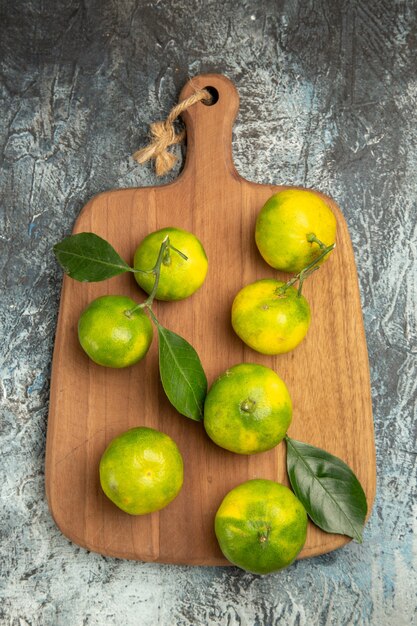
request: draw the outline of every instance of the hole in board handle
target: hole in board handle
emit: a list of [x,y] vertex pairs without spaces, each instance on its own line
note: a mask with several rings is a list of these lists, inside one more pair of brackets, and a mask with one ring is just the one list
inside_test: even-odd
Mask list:
[[212,106],[216,104],[219,99],[219,94],[218,90],[214,87],[210,86],[207,86],[203,88],[206,90],[210,93],[211,99],[209,100],[201,100],[202,104],[206,106]]

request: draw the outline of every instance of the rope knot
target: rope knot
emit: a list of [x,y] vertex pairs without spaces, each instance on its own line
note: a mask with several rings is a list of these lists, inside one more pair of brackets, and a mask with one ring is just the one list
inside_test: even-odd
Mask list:
[[182,142],[186,135],[185,129],[177,133],[174,126],[175,120],[185,109],[199,101],[204,100],[210,101],[211,97],[210,93],[205,89],[197,91],[188,98],[180,102],[173,108],[165,121],[159,121],[155,122],[150,125],[150,131],[151,141],[147,146],[135,152],[132,157],[141,165],[150,159],[155,159],[155,168],[157,176],[162,176],[172,169],[177,159],[175,155],[168,151],[168,147]]

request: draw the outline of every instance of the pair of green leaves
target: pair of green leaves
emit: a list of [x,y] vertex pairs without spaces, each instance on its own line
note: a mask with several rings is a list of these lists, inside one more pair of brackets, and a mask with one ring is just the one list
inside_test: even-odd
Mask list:
[[[207,380],[198,355],[193,347],[185,339],[164,327],[152,316],[157,326],[159,343],[159,366],[162,385],[169,400],[178,412],[194,420],[202,420],[204,402],[207,391]],[[54,246],[54,252],[58,261],[66,273],[73,279],[83,282],[98,282],[121,274],[128,271],[132,272],[139,271],[130,267],[119,255],[107,241],[93,233],[81,233],[66,238]]]
[[[352,471],[343,461],[321,449],[287,437],[287,470],[292,488],[314,523],[325,531],[347,535],[361,543],[367,508],[365,495],[358,480]],[[207,391],[207,380],[199,358],[195,350],[186,340],[160,325],[152,313],[158,331],[159,347],[159,366],[162,385],[169,400],[178,412],[196,421],[202,420],[204,403]],[[93,233],[80,233],[66,238],[54,247],[55,255],[66,273],[71,277],[82,282],[95,282],[107,279],[128,271],[135,272],[118,254],[108,242]]]

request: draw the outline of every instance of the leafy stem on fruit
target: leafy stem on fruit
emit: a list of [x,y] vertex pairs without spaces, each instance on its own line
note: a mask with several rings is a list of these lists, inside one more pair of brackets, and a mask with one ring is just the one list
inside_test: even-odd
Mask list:
[[168,234],[164,239],[161,244],[156,262],[153,268],[147,271],[148,274],[153,274],[155,278],[153,287],[147,299],[142,303],[129,310],[125,311],[125,313],[129,318],[137,309],[147,309],[151,317],[156,324],[159,324],[151,308],[156,295],[159,283],[162,263],[165,263],[167,253],[172,250],[179,254],[183,259],[188,260],[188,257],[170,243]]
[[281,295],[285,294],[286,290],[298,282],[298,288],[297,292],[298,296],[302,296],[302,289],[304,281],[308,277],[314,272],[319,269],[319,262],[334,249],[336,244],[334,243],[328,246],[318,239],[314,233],[310,233],[306,236],[309,243],[317,243],[321,251],[318,257],[317,257],[297,274],[296,274],[283,285],[276,289],[276,294]]
[[[149,275],[155,272],[155,267],[149,270],[145,270],[129,266],[108,242],[94,233],[82,232],[65,238],[54,246],[53,250],[57,260],[67,275],[80,282],[99,282],[127,272]],[[187,260],[187,256],[168,242],[165,248],[165,254],[172,250],[179,254],[183,259]]]
[[138,272],[154,276],[154,282],[150,294],[144,302],[124,311],[126,317],[131,318],[134,312],[146,310],[157,329],[159,341],[159,368],[162,385],[169,401],[179,413],[196,421],[203,419],[204,402],[207,392],[207,380],[201,362],[195,349],[183,338],[160,324],[152,310],[152,305],[157,293],[162,265],[170,265],[171,259],[170,252],[177,253],[183,260],[188,260],[187,256],[171,244],[168,236],[162,241],[156,262],[151,270],[143,270],[130,267],[107,241],[93,233],[84,232],[66,238],[54,246],[54,252],[57,260],[67,275],[80,282],[99,282],[127,272]]
[[171,244],[168,235],[162,241],[155,265],[149,273],[153,274],[155,278],[153,287],[147,299],[124,313],[129,316],[138,309],[146,310],[158,330],[159,358],[159,368],[162,385],[168,399],[177,411],[188,418],[198,421],[203,420],[203,412],[204,402],[207,392],[207,379],[197,353],[193,347],[182,337],[164,327],[158,320],[152,309],[153,302],[157,293],[162,265],[170,265],[170,250],[180,255],[183,259],[188,260],[187,256]]

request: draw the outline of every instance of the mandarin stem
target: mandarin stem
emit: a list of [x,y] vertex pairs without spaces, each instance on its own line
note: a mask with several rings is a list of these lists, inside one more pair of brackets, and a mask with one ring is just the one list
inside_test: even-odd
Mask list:
[[147,307],[149,314],[156,326],[160,326],[160,324],[153,311],[151,307],[149,306],[147,306]]
[[163,260],[164,255],[167,249],[170,245],[168,234],[162,242],[160,248],[155,266],[150,270],[146,273],[152,273],[155,277],[154,285],[151,292],[146,300],[142,303],[137,305],[131,309],[124,313],[129,317],[137,310],[147,308],[151,313],[151,307],[156,294],[159,283],[160,273],[161,267]]
[[170,244],[169,240],[169,236],[167,235],[162,242],[156,263],[153,269],[153,274],[155,275],[155,279],[153,287],[151,292],[149,296],[142,305],[142,306],[147,308],[151,307],[156,294],[159,283],[161,266],[163,261],[164,255]]
[[171,244],[169,244],[169,248],[174,251],[178,253],[184,260],[188,260],[188,257],[181,251],[175,247]]
[[317,243],[322,250],[323,250],[326,248],[326,244],[325,244],[320,240],[319,240],[315,234],[316,233],[308,233],[306,237],[308,242],[311,243]]
[[155,298],[159,283],[161,268],[164,258],[165,253],[170,249],[174,251],[181,256],[184,260],[188,260],[188,257],[182,252],[171,244],[168,235],[167,235],[162,242],[159,251],[156,263],[151,270],[144,270],[129,268],[134,272],[141,272],[145,274],[153,274],[155,278],[154,284],[151,292],[146,300],[142,303],[137,305],[129,310],[125,311],[125,315],[129,317],[137,310],[146,308],[154,322],[158,325],[159,323],[152,311],[152,305]]
[[323,258],[335,248],[336,244],[334,243],[328,246],[327,246],[316,237],[314,233],[309,233],[306,237],[309,242],[313,242],[318,244],[321,250],[320,255],[290,279],[282,286],[276,289],[277,295],[283,295],[287,289],[293,285],[298,281],[299,282],[298,291],[298,296],[301,296],[304,280],[319,268],[319,261]]

